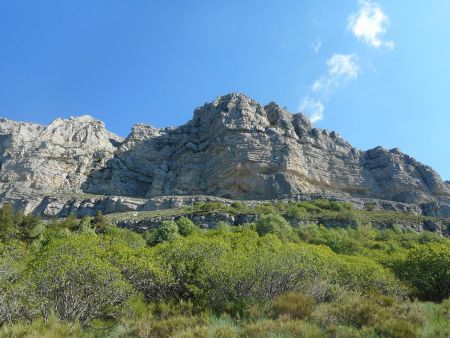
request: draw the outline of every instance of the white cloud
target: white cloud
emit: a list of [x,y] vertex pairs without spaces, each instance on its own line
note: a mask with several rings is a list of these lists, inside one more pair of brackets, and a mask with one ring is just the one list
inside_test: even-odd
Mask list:
[[[324,117],[326,103],[331,99],[338,89],[346,85],[351,81],[355,80],[359,77],[360,69],[358,59],[355,54],[334,54],[326,63],[327,71],[312,84],[308,93],[302,99],[299,104],[299,110],[305,113],[309,116],[312,123],[322,120]],[[389,17],[385,14],[377,3],[370,0],[358,0],[359,6],[358,11],[350,15],[348,19],[348,28],[353,34],[358,39],[377,49],[382,47],[392,49],[395,47],[394,42],[383,39],[390,23]],[[310,46],[317,55],[322,45],[322,40],[318,39]]]
[[375,48],[385,47],[391,49],[395,47],[394,41],[385,41],[380,37],[385,34],[390,23],[389,17],[385,14],[377,3],[371,2],[368,0],[359,0],[359,8],[357,12],[350,15],[348,19],[348,29],[359,39],[364,41],[371,46]]
[[299,110],[303,112],[309,116],[312,123],[322,120],[324,117],[325,107],[325,103],[329,101],[336,91],[340,88],[344,86],[350,81],[358,78],[359,72],[358,60],[355,54],[335,54],[326,62],[327,68],[327,72],[312,84],[309,94],[302,99],[299,105]]
[[327,60],[327,73],[319,79],[314,82],[311,88],[314,92],[322,93],[320,95],[328,96],[332,95],[337,89],[352,80],[358,79],[359,71],[358,60],[355,54],[334,54],[331,58]]
[[317,38],[311,45],[311,47],[313,50],[316,55],[320,50],[320,49],[322,46],[322,40],[319,38]]
[[308,115],[312,123],[314,123],[323,119],[324,115],[324,111],[325,109],[323,104],[321,101],[313,99],[307,96],[308,97],[303,98],[303,99],[299,106],[299,110],[303,112]]
[[359,69],[357,62],[357,58],[356,55],[335,54],[327,61],[328,71],[330,77],[339,78],[346,80],[356,79],[358,77]]

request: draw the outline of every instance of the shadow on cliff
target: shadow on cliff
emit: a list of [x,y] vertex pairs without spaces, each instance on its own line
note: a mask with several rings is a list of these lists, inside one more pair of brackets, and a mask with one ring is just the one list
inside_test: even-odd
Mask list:
[[92,170],[89,174],[88,177],[81,187],[82,191],[86,193],[127,196],[134,197],[145,197],[147,193],[151,188],[153,183],[155,164],[148,158],[149,140],[145,139],[140,141],[134,140],[131,144],[129,138],[119,145],[113,156],[101,168]]

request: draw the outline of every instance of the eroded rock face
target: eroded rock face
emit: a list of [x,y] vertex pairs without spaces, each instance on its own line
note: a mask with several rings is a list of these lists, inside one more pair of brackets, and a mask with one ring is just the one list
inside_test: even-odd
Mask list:
[[380,147],[365,152],[357,150],[335,133],[313,128],[307,118],[301,114],[291,114],[274,103],[264,107],[242,94],[229,94],[195,110],[193,119],[185,125],[174,129],[157,129],[142,125],[135,126],[131,134],[119,148],[115,157],[109,162],[105,171],[94,174],[86,185],[88,191],[98,193],[130,194],[142,196],[199,194],[220,196],[238,199],[268,199],[301,193],[344,192],[354,196],[378,198],[413,203],[432,202],[437,196],[449,194],[449,188],[432,169],[403,154],[398,149],[386,150]]
[[102,122],[86,117],[55,121],[47,127],[4,120],[0,121],[1,187],[4,192],[18,189],[59,192],[85,192],[98,194],[131,196],[145,198],[164,195],[211,195],[237,199],[270,199],[301,194],[342,194],[355,197],[374,198],[400,202],[439,205],[441,210],[447,210],[450,199],[450,185],[442,180],[436,172],[396,149],[387,150],[380,147],[364,152],[354,148],[334,132],[313,128],[308,118],[301,114],[292,114],[272,102],[264,107],[245,95],[234,93],[219,98],[195,110],[192,120],[180,127],[159,129],[143,124],[135,125],[130,135],[124,141],[106,131]]
[[68,119],[57,119],[47,126],[13,121],[5,119],[0,119],[0,186],[2,193],[10,191],[45,193],[52,193],[58,191],[81,192],[81,186],[91,172],[102,169],[108,160],[113,157],[117,146],[123,139],[106,130],[103,123],[88,116],[81,116]]

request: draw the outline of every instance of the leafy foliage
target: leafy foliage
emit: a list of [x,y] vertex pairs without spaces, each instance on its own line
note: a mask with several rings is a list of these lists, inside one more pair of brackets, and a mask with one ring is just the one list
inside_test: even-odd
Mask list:
[[404,260],[398,262],[396,268],[401,278],[410,282],[415,289],[416,293],[421,299],[435,301],[442,301],[450,296],[450,244],[447,240],[445,243],[429,243],[417,246],[408,252]]
[[106,250],[102,247],[98,238],[85,235],[72,235],[65,239],[59,239],[51,242],[29,263],[23,277],[23,282],[27,289],[27,292],[31,293],[30,298],[36,298],[36,306],[40,308],[46,318],[53,312],[62,320],[74,321],[79,320],[84,323],[111,310],[125,301],[132,292],[132,288],[124,279],[119,269],[108,261]]
[[[0,209],[0,336],[30,336],[55,337],[59,336],[216,337],[258,337],[262,336],[311,337],[448,337],[450,333],[450,255],[450,240],[435,233],[425,232],[418,234],[399,225],[417,216],[369,211],[355,211],[346,203],[323,200],[302,202],[261,204],[251,208],[238,201],[228,206],[218,203],[200,203],[193,206],[194,212],[204,213],[221,211],[237,214],[244,212],[259,215],[258,222],[237,227],[221,224],[214,230],[200,230],[189,218],[178,215],[141,234],[113,226],[110,218],[99,213],[93,217],[78,219],[73,214],[65,219],[45,222],[35,216],[16,213],[7,204]],[[391,227],[378,229],[368,224],[381,219],[392,223]],[[414,297],[435,303],[414,301]]]

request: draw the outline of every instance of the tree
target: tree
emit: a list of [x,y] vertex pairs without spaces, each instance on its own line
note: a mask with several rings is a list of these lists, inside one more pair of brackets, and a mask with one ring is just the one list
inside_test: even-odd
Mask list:
[[30,214],[23,216],[18,224],[18,228],[20,231],[20,235],[21,239],[26,240],[33,240],[39,237],[41,234],[43,230],[43,225],[41,225],[41,220],[39,216],[31,214]]
[[163,221],[159,228],[152,229],[146,232],[144,236],[146,240],[149,245],[155,245],[155,244],[167,241],[172,241],[179,236],[179,232],[178,225],[173,221]]
[[181,299],[193,299],[197,294],[205,292],[202,288],[203,284],[203,279],[210,277],[204,274],[204,270],[208,262],[218,262],[218,258],[229,249],[229,244],[222,238],[206,238],[200,235],[195,235],[186,237],[178,237],[175,241],[162,243],[154,248],[155,256],[158,260],[162,262],[162,269],[171,273],[175,281],[171,292],[172,296]]
[[91,225],[94,227],[96,232],[98,233],[102,233],[106,232],[108,225],[108,223],[104,216],[100,210],[97,210],[95,215],[92,219],[91,221]]
[[96,317],[101,316],[113,310],[115,306],[124,302],[132,292],[132,288],[122,277],[120,270],[109,262],[104,248],[100,244],[100,239],[89,235],[73,235],[62,239],[57,239],[49,243],[30,263],[26,273],[26,284],[31,295],[39,297],[38,307],[42,310],[44,316],[48,317],[53,311],[62,320],[72,321],[79,320],[84,324]]
[[68,229],[72,231],[76,231],[80,229],[80,222],[75,215],[76,214],[70,213],[70,215],[61,222],[61,226]]
[[257,232],[261,236],[268,234],[273,234],[282,239],[286,239],[292,235],[292,229],[288,222],[279,214],[269,214],[265,215],[262,215],[258,221],[256,227]]
[[440,301],[450,296],[450,245],[448,241],[445,243],[430,243],[418,246],[409,251],[405,259],[397,264],[395,268],[400,278],[410,283],[416,290],[417,296],[423,300],[436,301]]
[[13,209],[11,204],[4,204],[0,209],[0,240],[5,241],[7,241],[11,239],[16,235],[16,231],[14,219],[15,219]]
[[295,204],[289,204],[286,211],[286,215],[287,217],[292,219],[299,220],[306,217],[306,209],[302,208]]
[[126,280],[137,290],[142,293],[145,299],[154,301],[162,298],[167,295],[173,283],[173,279],[170,271],[161,269],[155,257],[152,249],[147,247],[135,247],[131,246],[125,241],[116,241],[108,248],[109,259],[113,265],[119,268]]
[[188,218],[186,217],[182,217],[176,221],[176,223],[178,226],[179,235],[186,236],[190,235],[199,230],[197,226]]
[[[27,245],[23,242],[16,240],[11,240],[6,243],[0,242],[0,327],[4,322],[9,322],[26,319],[28,314],[28,312],[25,306],[26,302],[23,302],[24,294],[23,289],[18,281],[21,273],[23,271],[24,263],[29,257],[29,253],[27,249]],[[30,301],[30,298],[25,301]]]

